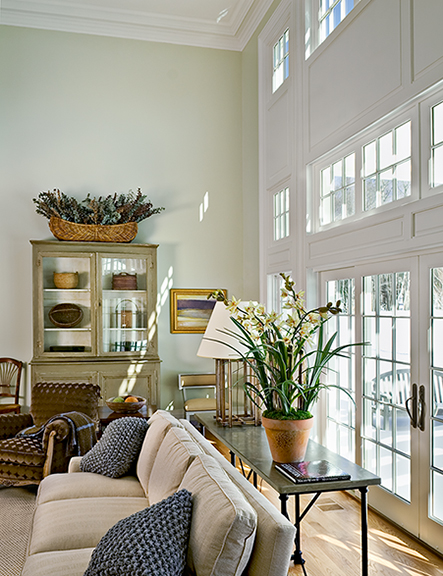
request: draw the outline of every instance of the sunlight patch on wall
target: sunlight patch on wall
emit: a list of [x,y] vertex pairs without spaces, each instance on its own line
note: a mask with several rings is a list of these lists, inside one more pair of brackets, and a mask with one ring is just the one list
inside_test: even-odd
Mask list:
[[200,204],[199,209],[199,219],[200,223],[203,219],[204,215],[208,209],[209,205],[209,193],[210,192],[206,191],[203,198],[203,202]]

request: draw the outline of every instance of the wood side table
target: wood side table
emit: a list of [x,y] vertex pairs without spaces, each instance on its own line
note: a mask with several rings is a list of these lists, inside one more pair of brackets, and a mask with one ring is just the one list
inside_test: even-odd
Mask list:
[[107,425],[111,423],[114,420],[124,417],[136,417],[143,418],[147,420],[152,416],[157,409],[157,405],[144,405],[140,410],[136,412],[126,413],[120,413],[112,411],[109,407],[104,405],[105,406],[99,406],[98,410],[99,420],[99,428],[98,437],[100,437]]

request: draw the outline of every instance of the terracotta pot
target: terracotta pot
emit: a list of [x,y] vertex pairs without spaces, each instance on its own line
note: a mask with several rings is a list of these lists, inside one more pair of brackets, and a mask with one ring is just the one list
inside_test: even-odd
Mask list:
[[262,424],[265,429],[272,457],[275,462],[280,463],[299,462],[304,460],[310,433],[313,423],[314,418],[303,420],[279,420],[269,419],[262,416]]

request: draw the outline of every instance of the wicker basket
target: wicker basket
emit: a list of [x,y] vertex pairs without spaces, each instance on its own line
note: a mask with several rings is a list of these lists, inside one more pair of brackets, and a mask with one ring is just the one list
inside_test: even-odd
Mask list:
[[49,223],[49,227],[52,233],[57,239],[67,241],[104,242],[131,242],[135,237],[138,230],[138,226],[136,222],[131,222],[113,225],[94,225],[73,223],[56,217],[51,217]]
[[83,311],[78,305],[70,303],[62,303],[52,307],[48,314],[50,320],[56,327],[63,328],[71,328],[77,326],[81,321],[83,317]]

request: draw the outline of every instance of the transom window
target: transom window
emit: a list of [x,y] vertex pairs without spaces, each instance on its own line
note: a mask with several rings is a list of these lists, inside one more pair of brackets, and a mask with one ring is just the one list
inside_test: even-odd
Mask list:
[[431,186],[436,187],[443,184],[443,101],[431,109]]
[[274,194],[274,240],[277,241],[289,236],[289,188],[286,188]]
[[287,29],[274,46],[273,49],[273,66],[272,89],[273,94],[278,89],[289,76],[289,29]]
[[353,153],[321,170],[320,223],[324,225],[347,218],[355,213],[355,153]]
[[322,43],[327,37],[347,15],[354,7],[358,0],[320,0],[319,19],[319,43]]
[[364,210],[370,210],[411,195],[411,122],[409,121],[369,143],[363,147],[363,180]]

